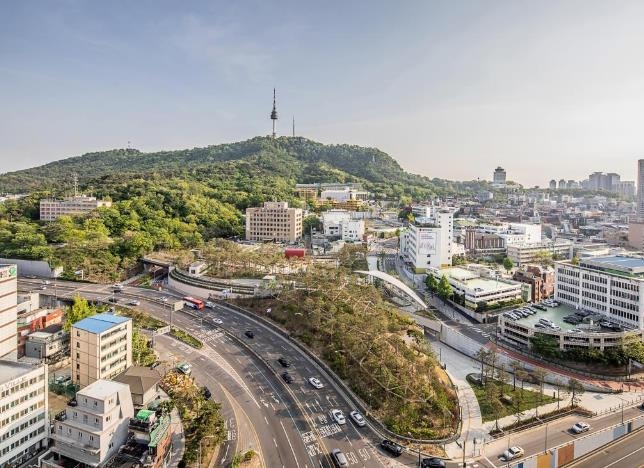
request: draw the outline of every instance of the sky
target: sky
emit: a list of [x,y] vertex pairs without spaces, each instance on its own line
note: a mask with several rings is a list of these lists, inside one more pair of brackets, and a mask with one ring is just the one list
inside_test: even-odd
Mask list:
[[505,167],[509,179],[527,186],[546,186],[550,179],[585,179],[591,171],[618,172],[624,181],[635,179],[637,159],[644,157],[644,1],[522,1],[357,0],[353,1],[266,0],[208,1],[128,1],[38,0],[4,3],[0,19],[0,172],[12,171],[94,151],[131,146],[144,151],[188,148],[237,141],[271,133],[272,88],[278,88],[278,133],[290,135],[294,115],[297,135],[326,143],[343,143],[377,147],[390,154],[409,172],[454,180],[491,179],[495,166]]

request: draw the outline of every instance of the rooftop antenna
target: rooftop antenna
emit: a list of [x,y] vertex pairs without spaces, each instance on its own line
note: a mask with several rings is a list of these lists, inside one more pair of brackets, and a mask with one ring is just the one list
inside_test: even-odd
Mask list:
[[73,173],[72,175],[73,179],[74,195],[76,198],[78,195],[78,177],[77,173]]
[[292,136],[295,137],[295,120],[293,115],[292,124]]
[[274,87],[273,107],[270,116],[270,117],[272,121],[272,138],[275,139],[276,137],[275,127],[277,119],[278,119],[278,114],[276,108],[276,92]]

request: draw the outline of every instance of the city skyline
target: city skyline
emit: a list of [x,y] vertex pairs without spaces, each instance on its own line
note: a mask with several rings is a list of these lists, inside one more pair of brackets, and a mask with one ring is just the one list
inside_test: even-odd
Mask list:
[[644,155],[638,129],[644,108],[643,67],[638,58],[644,39],[638,20],[644,12],[644,4],[630,0],[608,5],[597,1],[538,5],[530,2],[498,2],[490,6],[475,3],[409,2],[402,5],[379,3],[369,9],[360,4],[343,5],[341,16],[327,8],[287,1],[278,8],[257,1],[241,5],[194,3],[189,8],[167,3],[112,4],[48,3],[13,4],[6,9],[6,26],[0,34],[0,53],[5,86],[0,91],[4,104],[1,114],[2,172],[26,168],[88,152],[132,146],[144,151],[186,148],[237,141],[271,133],[270,111],[272,87],[277,87],[281,119],[277,126],[277,135],[291,135],[291,117],[297,120],[296,134],[325,143],[345,143],[377,147],[390,154],[409,172],[455,180],[491,179],[496,165],[505,168],[510,181],[544,187],[552,177],[579,180],[608,166],[627,180],[636,180],[636,161]]

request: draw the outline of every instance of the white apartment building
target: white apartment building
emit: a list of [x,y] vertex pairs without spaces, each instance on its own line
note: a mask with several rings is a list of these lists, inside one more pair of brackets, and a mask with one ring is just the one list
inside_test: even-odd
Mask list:
[[495,234],[504,239],[505,247],[514,244],[526,244],[539,243],[542,241],[541,228],[541,224],[515,223],[503,223],[496,225],[482,225],[475,228],[478,232],[490,234]]
[[123,372],[132,365],[132,322],[130,318],[104,313],[83,319],[73,325],[71,329],[71,350],[72,364],[71,371],[72,381],[82,387],[87,386],[100,379],[110,379]]
[[555,262],[555,295],[556,299],[577,309],[600,313],[607,316],[608,320],[639,329],[644,329],[644,258],[629,256],[607,256],[580,259],[579,265],[574,265],[568,261]]
[[63,215],[79,215],[86,214],[98,208],[111,206],[111,201],[98,200],[94,197],[90,197],[81,195],[71,197],[67,197],[61,200],[51,199],[44,199],[40,200],[40,220],[45,221],[52,221]]
[[351,213],[346,210],[330,210],[322,214],[322,219],[324,234],[327,237],[337,237],[345,241],[362,241],[365,230],[365,225],[363,220],[352,220]]
[[368,192],[364,191],[357,190],[352,188],[344,188],[342,189],[328,189],[322,190],[320,197],[321,200],[332,200],[338,202],[345,202],[349,200],[359,200],[364,201],[368,200],[369,196]]
[[47,383],[47,365],[33,365],[9,361],[0,361],[0,466],[17,466],[30,458],[36,452],[47,447],[48,426]]
[[0,265],[0,359],[17,359],[17,267],[13,264]]
[[130,420],[134,415],[134,411],[129,386],[119,382],[104,380],[98,380],[76,393],[75,406],[68,405],[64,411],[55,417],[52,437],[54,444],[47,455],[42,460],[42,467],[59,467],[61,461],[68,459],[93,467],[98,467],[111,458],[127,440]]
[[507,246],[507,257],[511,259],[515,266],[520,266],[525,264],[534,263],[542,252],[546,252],[559,259],[571,259],[573,254],[573,244],[569,240],[559,239],[558,240],[527,244],[515,244]]
[[432,218],[417,217],[415,222],[400,234],[400,254],[404,261],[411,265],[417,273],[423,273],[429,268],[439,268],[452,265],[453,215],[454,211],[448,208],[436,209]]
[[296,242],[302,238],[302,231],[303,211],[299,208],[289,208],[288,202],[264,202],[263,207],[246,208],[246,240],[259,241]]

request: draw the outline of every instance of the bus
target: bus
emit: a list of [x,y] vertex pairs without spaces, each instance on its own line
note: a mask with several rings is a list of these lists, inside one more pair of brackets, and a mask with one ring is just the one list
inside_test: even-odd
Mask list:
[[199,310],[204,309],[205,305],[203,301],[192,297],[191,296],[187,296],[182,298],[185,303],[185,305],[194,309],[198,309]]

